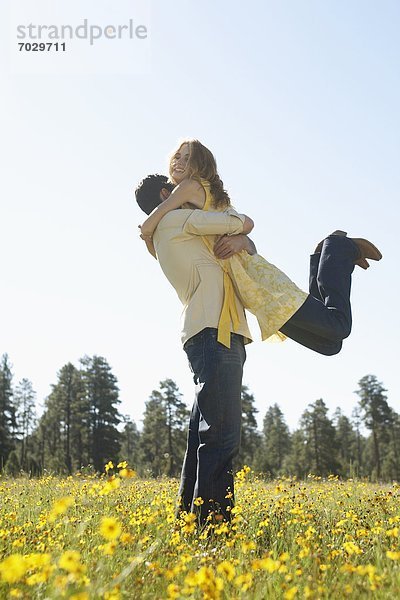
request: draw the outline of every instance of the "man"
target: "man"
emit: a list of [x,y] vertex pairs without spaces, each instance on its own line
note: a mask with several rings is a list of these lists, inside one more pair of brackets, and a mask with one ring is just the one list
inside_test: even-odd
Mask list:
[[[153,236],[154,249],[147,241],[150,251],[155,251],[163,272],[175,289],[184,307],[182,339],[196,385],[196,393],[189,424],[187,448],[183,465],[180,489],[181,509],[199,514],[201,524],[205,523],[209,515],[217,521],[223,519],[229,520],[234,500],[234,488],[232,468],[232,460],[238,452],[240,443],[242,374],[246,353],[243,345],[251,340],[243,306],[235,293],[234,299],[238,320],[234,333],[231,323],[230,349],[217,341],[217,331],[224,298],[224,272],[219,262],[203,241],[201,236],[249,233],[253,223],[244,215],[239,215],[232,208],[220,213],[207,213],[201,210],[181,209],[172,211],[162,219]],[[136,200],[147,215],[155,208],[155,200],[161,202],[168,196],[171,188],[165,176],[150,176],[139,185],[136,191]],[[252,251],[250,242],[242,241]]]

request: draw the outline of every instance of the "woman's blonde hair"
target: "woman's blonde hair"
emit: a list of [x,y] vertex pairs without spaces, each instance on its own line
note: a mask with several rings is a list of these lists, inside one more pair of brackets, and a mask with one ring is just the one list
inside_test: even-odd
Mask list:
[[170,158],[170,166],[172,160],[175,155],[182,147],[186,143],[189,147],[188,173],[190,178],[197,180],[204,179],[210,183],[210,191],[213,198],[213,206],[216,208],[224,208],[230,205],[230,197],[224,188],[223,183],[218,174],[216,161],[211,151],[207,148],[197,139],[188,139],[181,141],[178,149],[174,151]]

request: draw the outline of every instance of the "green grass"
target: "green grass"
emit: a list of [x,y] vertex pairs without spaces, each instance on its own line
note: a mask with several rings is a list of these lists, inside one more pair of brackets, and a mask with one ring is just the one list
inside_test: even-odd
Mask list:
[[379,486],[363,482],[330,480],[324,482],[310,476],[306,483],[290,479],[268,482],[259,479],[245,468],[236,477],[236,503],[231,524],[210,525],[205,531],[198,531],[193,515],[185,515],[177,522],[174,516],[178,483],[174,479],[144,480],[134,477],[125,469],[113,479],[80,476],[65,478],[47,476],[40,479],[0,479],[0,598],[71,598],[75,600],[95,599],[234,598],[325,598],[334,599],[367,597],[392,599],[400,596],[400,485]]

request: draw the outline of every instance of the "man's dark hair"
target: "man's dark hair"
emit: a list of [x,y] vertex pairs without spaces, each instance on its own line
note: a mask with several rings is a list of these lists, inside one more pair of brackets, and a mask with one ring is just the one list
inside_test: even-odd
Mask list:
[[154,175],[149,175],[139,183],[135,191],[136,200],[140,208],[148,215],[161,203],[160,197],[160,193],[163,188],[165,188],[171,192],[174,188],[174,184],[169,181],[165,175],[153,174]]

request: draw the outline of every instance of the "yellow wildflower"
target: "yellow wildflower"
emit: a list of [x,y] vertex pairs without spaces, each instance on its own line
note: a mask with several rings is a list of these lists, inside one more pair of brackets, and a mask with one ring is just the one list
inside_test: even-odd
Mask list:
[[103,537],[108,540],[116,540],[121,534],[122,528],[118,521],[113,517],[103,517],[100,524],[100,532]]
[[246,574],[239,575],[234,581],[235,585],[240,588],[242,592],[244,592],[248,591],[251,586],[252,586],[253,580],[251,573],[244,573]]
[[119,475],[121,478],[125,478],[130,479],[128,478],[133,478],[136,476],[136,472],[132,469],[128,468],[124,468],[119,471]]
[[249,541],[247,542],[243,542],[241,548],[242,552],[245,554],[249,551],[256,549],[256,543],[253,541]]
[[305,546],[300,550],[299,554],[299,558],[301,559],[306,557],[310,555],[310,549],[308,546]]
[[283,596],[284,600],[292,600],[295,596],[297,594],[298,588],[297,586],[293,586],[293,587],[286,591]]
[[270,557],[265,557],[267,558],[260,559],[253,561],[252,566],[253,570],[257,570],[261,569],[265,570],[269,573],[272,573],[279,570],[281,566],[281,562],[279,561],[274,560]]
[[78,574],[84,572],[85,568],[80,562],[81,556],[79,552],[72,550],[68,550],[62,554],[58,562],[59,567],[65,570],[70,573]]
[[217,572],[220,574],[224,575],[228,581],[232,581],[234,577],[236,572],[234,567],[231,562],[227,561],[222,561],[217,567]]
[[186,533],[191,533],[195,531],[196,527],[196,522],[197,518],[195,514],[193,513],[188,513],[183,516],[183,518],[184,524],[182,528],[182,530]]
[[119,488],[121,484],[121,479],[114,476],[113,476],[106,482],[102,488],[99,493],[100,496],[106,495],[113,491],[114,490]]
[[175,584],[172,583],[168,585],[167,590],[167,594],[168,598],[175,599],[179,597],[180,593],[179,587]]
[[51,570],[47,569],[38,573],[35,573],[26,578],[26,581],[27,585],[32,586],[37,585],[41,583],[45,583],[48,579],[50,574],[51,574]]
[[279,559],[281,562],[285,562],[289,560],[290,556],[291,555],[287,552],[283,552],[279,557]]
[[47,553],[45,554],[35,553],[31,553],[33,554],[26,555],[25,558],[27,562],[29,569],[38,568],[45,566],[50,565],[51,561],[51,555]]
[[101,546],[100,547],[104,555],[113,555],[117,546],[117,542],[115,541],[111,541]]
[[395,528],[386,531],[386,535],[389,537],[398,537],[399,535],[399,531],[400,531],[399,527],[395,527]]
[[134,541],[134,537],[132,534],[128,533],[122,533],[120,537],[120,541],[124,544],[129,544],[133,542]]
[[343,543],[343,546],[347,554],[351,555],[354,554],[362,554],[362,550],[353,542],[349,541]]
[[119,589],[116,587],[109,591],[105,592],[103,597],[104,599],[105,600],[119,600],[121,596]]
[[2,581],[9,583],[15,583],[21,580],[24,576],[28,568],[27,562],[24,556],[17,554],[12,554],[0,563],[0,573]]
[[353,587],[350,585],[348,584],[344,586],[343,590],[346,595],[349,595],[353,593]]
[[329,569],[329,565],[325,564],[320,564],[319,568],[321,572],[325,572]]
[[208,584],[214,580],[214,575],[211,569],[207,567],[201,567],[197,573],[196,576],[196,580],[199,585],[206,584]]
[[70,496],[66,496],[54,502],[53,506],[49,514],[49,521],[54,522],[57,517],[65,513],[70,506],[74,503],[74,498]]

